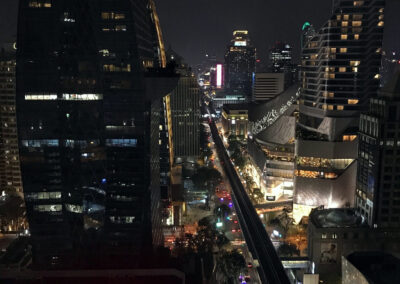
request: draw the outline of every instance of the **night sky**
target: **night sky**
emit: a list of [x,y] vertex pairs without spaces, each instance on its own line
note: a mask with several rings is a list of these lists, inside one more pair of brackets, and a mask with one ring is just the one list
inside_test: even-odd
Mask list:
[[[155,0],[157,5],[165,40],[174,50],[180,54],[192,65],[200,63],[205,53],[216,54],[218,59],[222,60],[226,47],[232,36],[232,31],[236,29],[248,29],[254,45],[260,57],[265,58],[269,47],[277,40],[285,41],[292,45],[295,58],[298,58],[300,51],[299,47],[300,43],[301,27],[304,22],[309,20],[317,29],[330,17],[332,0]],[[385,28],[385,50],[391,50],[400,51],[400,0],[387,0]],[[17,7],[18,0],[1,0],[0,19],[0,42],[9,42],[16,35]]]

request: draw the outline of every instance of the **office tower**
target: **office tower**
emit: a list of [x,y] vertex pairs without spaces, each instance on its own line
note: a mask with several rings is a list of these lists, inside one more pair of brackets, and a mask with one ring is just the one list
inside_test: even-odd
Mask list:
[[253,94],[252,101],[267,101],[273,98],[285,90],[285,73],[255,73],[253,85]]
[[191,75],[181,75],[177,86],[171,94],[170,97],[172,118],[173,140],[175,159],[176,162],[183,162],[188,160],[194,162],[196,161],[200,153],[200,134],[199,130],[200,118],[200,91],[199,86],[195,77]]
[[370,100],[369,112],[361,115],[360,122],[357,183],[356,200],[356,207],[361,215],[364,216],[370,226],[377,227],[399,227],[400,223],[400,175],[398,175],[400,167],[400,135],[398,129],[400,125],[400,71],[394,76],[379,93],[379,96]]
[[283,72],[281,73],[287,72],[292,62],[292,49],[290,45],[286,43],[280,42],[276,42],[272,48],[269,51],[270,68],[272,72]]
[[353,204],[355,187],[357,148],[357,139],[358,123],[361,110],[365,109],[368,99],[376,95],[380,77],[379,72],[384,21],[384,1],[341,1],[334,1],[333,12],[331,17],[303,49],[302,76],[301,81],[302,87],[299,103],[299,121],[297,125],[296,158],[294,209],[294,214],[298,219],[308,214],[311,208],[322,205],[329,207],[339,207]]
[[15,80],[16,56],[14,46],[10,44],[0,50],[0,191],[5,190],[21,194],[22,196],[22,188],[18,145],[15,98],[16,95]]
[[115,1],[69,0],[21,0],[19,10],[17,64],[17,115],[22,177],[33,246],[33,262],[35,267],[61,267],[89,265],[84,256],[92,257],[93,263],[105,261],[104,266],[135,266],[142,250],[162,243],[159,208],[160,189],[159,156],[160,99],[173,88],[177,78],[159,68],[162,63],[154,6],[147,0],[134,1],[122,0]]
[[386,84],[392,77],[397,67],[400,66],[400,55],[393,51],[394,52],[387,52],[383,51],[382,56],[382,64],[380,73],[381,75],[381,87],[386,85]]
[[244,96],[249,100],[251,99],[252,76],[255,71],[255,55],[256,51],[251,43],[248,31],[244,30],[238,30],[233,32],[233,37],[225,55],[225,91],[231,94],[238,94]]

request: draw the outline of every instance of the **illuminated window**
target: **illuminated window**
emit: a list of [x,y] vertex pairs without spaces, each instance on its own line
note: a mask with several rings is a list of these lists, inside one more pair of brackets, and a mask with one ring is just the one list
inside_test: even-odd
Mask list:
[[38,0],[34,1],[30,1],[28,6],[31,8],[51,8],[52,6],[51,1],[49,0]]
[[125,66],[117,66],[113,64],[106,64],[108,65],[103,65],[103,70],[106,72],[131,72],[131,66],[132,65],[128,64]]
[[348,99],[348,104],[358,104],[359,100],[357,99]]
[[341,15],[337,15],[336,18],[337,16],[337,20],[341,20]]
[[360,61],[350,61],[350,66],[359,66],[360,65]]
[[336,53],[336,48],[331,48],[330,51],[332,53]]
[[380,79],[381,77],[381,75],[379,74],[375,74],[374,79]]
[[357,135],[343,135],[343,141],[354,141],[357,137]]
[[34,210],[40,212],[58,212],[62,211],[62,205],[60,204],[55,204],[53,205],[36,205],[34,206]]
[[334,106],[332,105],[328,105],[328,110],[333,110],[334,108]]
[[321,236],[322,239],[327,239],[327,234],[326,233],[322,233]]
[[347,52],[347,48],[340,48],[340,53],[346,53]]
[[337,110],[341,110],[339,111],[344,110],[344,106],[342,105],[337,105]]
[[343,15],[343,20],[347,21],[348,19],[349,21],[349,15],[345,14],[347,15]]
[[27,93],[25,96],[25,100],[57,100],[57,94],[53,94],[35,93]]
[[82,213],[83,211],[83,207],[79,205],[73,204],[65,204],[65,207],[67,211],[74,213]]
[[127,29],[126,25],[116,25],[115,27],[115,31],[126,31]]
[[326,110],[327,109],[327,105],[325,104],[323,104],[322,107],[323,110]]
[[383,21],[379,21],[378,26],[380,27],[384,26],[384,22]]
[[82,101],[88,101],[97,100],[101,100],[103,99],[103,95],[101,94],[63,94],[62,100]]
[[364,1],[354,1],[353,4],[355,6],[360,6],[364,5]]
[[102,19],[105,20],[120,20],[125,19],[125,14],[121,13],[107,12],[102,12],[101,15]]
[[136,147],[137,145],[137,139],[106,139],[106,146],[117,147]]
[[341,36],[341,40],[347,40],[348,36],[347,34],[342,34]]
[[32,192],[25,195],[25,198],[29,200],[40,200],[57,199],[61,199],[61,192]]
[[328,97],[328,92],[326,91],[324,91],[323,94],[324,97]]
[[346,72],[346,67],[339,67],[339,72]]
[[359,34],[354,34],[354,38],[355,40],[359,40]]
[[353,21],[352,24],[352,26],[357,27],[361,26],[362,25],[362,21]]
[[110,216],[109,219],[111,223],[120,224],[130,224],[134,223],[135,217],[136,216]]
[[342,25],[341,23],[342,27],[347,27],[348,25],[348,21],[342,21]]
[[22,146],[27,147],[35,148],[46,147],[44,146],[51,147],[58,147],[59,145],[59,140],[53,139],[47,139],[43,140],[22,140]]
[[329,92],[328,95],[331,99],[332,98],[334,97],[334,92]]

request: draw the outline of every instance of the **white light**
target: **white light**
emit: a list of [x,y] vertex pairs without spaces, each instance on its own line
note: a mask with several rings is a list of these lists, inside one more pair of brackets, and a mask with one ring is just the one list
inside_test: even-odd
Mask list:
[[223,223],[221,222],[217,222],[216,225],[217,228],[219,228],[223,226]]
[[273,230],[273,232],[274,236],[278,237],[280,235],[279,231],[275,230]]
[[217,84],[216,82],[217,88],[221,88],[222,86],[222,64],[217,64],[217,74],[216,72],[217,80]]

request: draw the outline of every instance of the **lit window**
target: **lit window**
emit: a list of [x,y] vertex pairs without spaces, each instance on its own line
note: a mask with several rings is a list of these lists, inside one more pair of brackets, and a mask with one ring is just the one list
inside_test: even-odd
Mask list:
[[101,94],[63,94],[63,95],[62,99],[64,100],[83,101],[103,100],[103,95]]
[[340,48],[340,53],[346,53],[347,52],[347,48]]
[[347,34],[342,34],[341,36],[341,40],[347,40],[348,36]]
[[361,26],[362,25],[362,21],[353,21],[352,24],[352,26],[357,27]]
[[343,20],[347,21],[348,19],[349,21],[349,15],[345,14],[347,15],[343,15]]
[[355,40],[359,40],[359,34],[354,34],[354,38]]
[[326,239],[327,238],[327,234],[326,233],[322,233],[321,236],[322,239]]
[[341,110],[340,111],[344,110],[344,106],[342,105],[337,105],[337,110]]
[[330,51],[332,53],[336,53],[336,48],[331,48]]
[[364,5],[364,1],[354,1],[353,4],[355,6],[360,6]]
[[356,104],[360,101],[358,99],[348,99],[348,104]]
[[67,211],[74,213],[82,213],[83,211],[83,207],[79,205],[71,204],[65,204],[65,207]]
[[374,79],[380,79],[381,77],[381,75],[379,74],[375,74]]
[[123,65],[119,66],[112,64],[106,64],[108,65],[103,65],[103,70],[106,72],[131,72],[131,66],[132,65],[128,64],[125,66]]
[[60,204],[55,204],[53,205],[36,205],[34,206],[34,210],[40,212],[58,212],[62,211],[62,205]]
[[346,72],[346,67],[339,67],[339,72]]
[[28,6],[31,8],[51,8],[52,5],[50,0],[37,0],[35,1],[30,1]]
[[53,94],[37,93],[27,93],[25,96],[25,100],[57,100],[57,94]]
[[334,97],[334,92],[329,92],[328,95],[331,99],[332,98]]
[[347,27],[348,25],[348,21],[342,21],[342,27]]
[[46,147],[58,147],[59,145],[59,140],[53,139],[49,139],[45,140],[22,140],[22,146],[27,147],[35,148]]
[[359,66],[360,65],[360,61],[350,61],[350,66]]
[[106,139],[106,146],[115,147],[136,147],[137,145],[137,139]]
[[334,106],[332,105],[328,105],[328,110],[333,110],[334,108]]
[[379,21],[378,26],[380,27],[384,26],[384,22],[383,21]]

